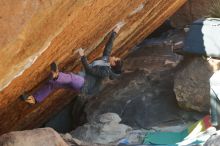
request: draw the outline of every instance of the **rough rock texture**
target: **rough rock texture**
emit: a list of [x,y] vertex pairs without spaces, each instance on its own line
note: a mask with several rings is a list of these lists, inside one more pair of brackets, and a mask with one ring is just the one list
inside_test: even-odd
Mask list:
[[170,18],[172,25],[177,28],[183,28],[185,26],[190,24],[194,21],[201,18],[207,17],[209,14],[210,7],[212,3],[212,0],[189,0]]
[[68,146],[67,144],[61,137],[57,132],[50,128],[43,128],[39,129],[29,130],[24,131],[20,131],[8,133],[1,136],[0,137],[0,145],[3,146]]
[[[68,144],[72,146],[76,146],[74,145],[80,146],[85,145],[92,146],[90,145],[95,146],[114,146],[119,143],[125,142],[129,142],[129,144],[142,144],[146,134],[149,131],[142,129],[140,130],[135,130],[129,131],[127,135],[123,138],[119,140],[112,142],[108,144],[89,143],[89,142],[82,141],[71,136],[73,135],[69,134],[71,133],[61,134],[61,136],[65,141]],[[107,139],[106,137],[105,139]]]
[[[113,113],[107,113],[101,115],[94,121],[86,124],[72,131],[71,133],[61,134],[61,136],[69,145],[77,143],[79,145],[95,145],[95,143],[98,145],[115,145],[122,142],[122,141],[126,141],[130,144],[142,144],[143,141],[145,136],[148,131],[144,129],[135,130],[131,130],[131,127],[118,123],[122,120],[121,119],[117,114]],[[176,129],[174,128],[172,127],[172,129]]]
[[72,137],[71,134],[67,133],[65,134],[61,134],[62,138],[65,140],[68,145],[73,146],[115,146],[115,144],[100,144],[90,143],[82,141],[81,141],[78,139]]
[[190,57],[185,59],[182,63],[182,67],[181,68],[176,75],[174,85],[174,89],[176,96],[178,102],[180,106],[187,109],[191,109],[196,110],[202,112],[208,112],[210,107],[209,94],[210,87],[209,84],[209,80],[212,75],[216,70],[220,69],[220,61],[218,60],[210,59],[208,60],[201,57]]
[[155,125],[167,124],[176,120],[181,119],[175,96],[173,89],[174,68],[179,61],[179,57],[172,53],[170,47],[163,44],[161,40],[157,41],[157,40],[152,41],[148,40],[138,47],[140,48],[127,57],[125,61],[124,68],[125,71],[119,80],[110,81],[100,94],[95,97],[96,98],[91,99],[87,105],[85,105],[85,111],[89,122],[93,121],[101,114],[109,112],[117,113],[122,119],[122,123],[123,123],[132,127],[143,128],[149,128]]
[[107,113],[99,116],[99,118],[98,118],[93,121],[82,126],[71,132],[71,135],[74,137],[86,142],[93,143],[106,144],[117,141],[126,136],[128,132],[132,130],[132,128],[128,126],[123,124],[119,124],[119,123],[121,120],[121,119],[117,114],[113,113]]
[[205,146],[218,146],[220,142],[220,131],[217,131],[217,133],[211,136],[204,145]]
[[100,0],[67,0],[63,1],[57,0],[47,0],[43,1],[39,0],[34,1],[30,0],[1,0],[0,5],[0,30],[1,34],[0,41],[1,53],[0,62],[0,134],[10,131],[37,127],[46,121],[55,113],[72,100],[73,92],[63,91],[59,91],[50,96],[40,105],[30,106],[20,101],[18,97],[24,91],[30,91],[37,87],[48,77],[49,71],[49,64],[56,59],[62,71],[78,71],[80,62],[76,49],[80,47],[86,48],[86,54],[89,54],[89,60],[96,58],[101,54],[104,42],[103,39],[112,29],[118,22],[123,21],[126,23],[116,39],[113,50],[114,55],[125,56],[133,46],[139,42],[158,27],[180,7],[184,4],[186,0],[159,0],[155,1],[143,0],[110,0],[106,1]]

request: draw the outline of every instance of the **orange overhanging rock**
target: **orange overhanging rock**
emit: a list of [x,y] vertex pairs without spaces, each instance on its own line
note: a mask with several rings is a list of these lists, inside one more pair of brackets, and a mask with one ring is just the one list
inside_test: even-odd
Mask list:
[[57,61],[62,71],[75,71],[79,70],[80,63],[79,56],[76,50],[81,47],[86,49],[86,53],[89,57],[90,61],[101,55],[105,41],[104,39],[114,26],[122,20],[126,23],[118,35],[114,43],[113,50],[113,54],[118,56],[125,57],[129,52],[129,50],[141,41],[163,23],[169,17],[187,1],[185,0],[100,0],[32,0],[0,0],[0,30],[1,34],[0,41],[0,99],[0,134],[10,131],[34,128],[39,126],[43,123],[72,100],[75,94],[67,90],[60,90],[52,94],[41,104],[30,106],[25,103],[20,101],[19,96],[25,91],[31,91],[40,86],[49,75],[49,64],[53,61]]

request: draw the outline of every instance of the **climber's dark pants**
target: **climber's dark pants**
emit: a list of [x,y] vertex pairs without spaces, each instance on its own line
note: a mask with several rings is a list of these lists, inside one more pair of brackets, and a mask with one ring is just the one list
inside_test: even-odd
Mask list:
[[80,91],[84,84],[84,78],[81,76],[71,73],[65,73],[59,72],[59,74],[58,79],[54,80],[50,79],[47,83],[37,90],[33,95],[34,96],[36,101],[38,102],[42,102],[50,93],[57,89],[62,88],[67,88],[72,89],[77,92],[81,92]]
[[216,71],[218,72],[214,73],[210,79],[210,99],[211,113],[211,117],[212,125],[214,126],[218,126],[218,121],[220,117],[219,118],[220,114],[220,99],[219,101],[220,95],[220,71]]

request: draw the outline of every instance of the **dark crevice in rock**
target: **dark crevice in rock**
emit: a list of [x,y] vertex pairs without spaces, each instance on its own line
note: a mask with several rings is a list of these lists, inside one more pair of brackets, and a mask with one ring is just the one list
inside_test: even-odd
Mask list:
[[88,100],[84,98],[80,97],[82,96],[77,96],[75,100],[74,101],[73,108],[72,108],[73,124],[73,129],[77,128],[77,127],[81,126],[86,123],[88,122],[86,112],[84,111],[86,106],[88,102]]
[[50,127],[56,130],[57,132],[62,133],[71,132],[69,131],[73,130],[73,128],[74,124],[73,126],[74,119],[72,115],[72,110],[74,103],[75,102],[71,102],[71,103],[67,105],[59,112],[48,121],[44,124],[43,123],[42,127]]

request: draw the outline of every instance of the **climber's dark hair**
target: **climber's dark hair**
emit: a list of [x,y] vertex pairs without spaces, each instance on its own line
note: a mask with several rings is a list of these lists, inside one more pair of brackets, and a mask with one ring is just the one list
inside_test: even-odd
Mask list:
[[121,74],[122,72],[123,61],[122,60],[118,60],[116,61],[114,66],[111,66],[112,71],[117,74]]

